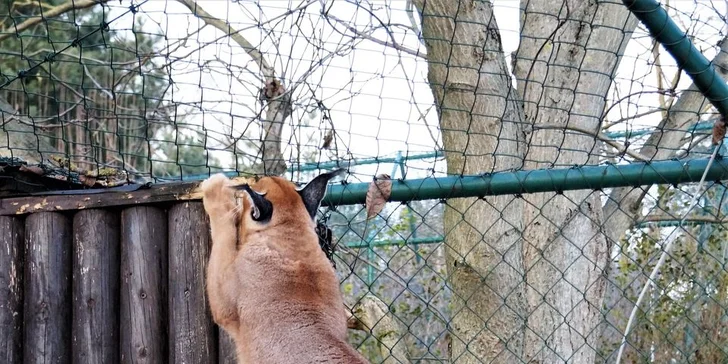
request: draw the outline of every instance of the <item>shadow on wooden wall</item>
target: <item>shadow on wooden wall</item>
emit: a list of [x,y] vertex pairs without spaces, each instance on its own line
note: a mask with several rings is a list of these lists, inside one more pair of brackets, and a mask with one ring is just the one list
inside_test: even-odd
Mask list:
[[205,294],[205,270],[210,244],[207,221],[201,201],[188,201],[162,206],[134,206],[111,209],[92,209],[58,212],[39,212],[21,216],[0,216],[0,363],[234,363],[234,347],[228,337],[212,322]]

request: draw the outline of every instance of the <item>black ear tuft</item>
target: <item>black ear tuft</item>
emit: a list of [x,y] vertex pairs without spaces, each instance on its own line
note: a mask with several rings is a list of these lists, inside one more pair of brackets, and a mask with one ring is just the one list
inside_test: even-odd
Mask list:
[[312,220],[315,219],[316,214],[321,202],[325,196],[327,190],[328,182],[333,178],[343,173],[346,170],[342,168],[326,173],[320,175],[316,177],[300,190],[297,191],[301,197],[306,208]]
[[235,189],[244,191],[247,195],[252,205],[251,216],[254,221],[265,223],[271,219],[273,212],[273,204],[265,198],[265,193],[260,193],[253,190],[247,183],[239,186],[234,186]]

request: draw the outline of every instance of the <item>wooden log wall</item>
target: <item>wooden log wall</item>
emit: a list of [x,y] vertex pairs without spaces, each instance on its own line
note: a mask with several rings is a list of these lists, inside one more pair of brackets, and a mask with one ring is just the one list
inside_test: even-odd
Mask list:
[[84,210],[75,214],[73,221],[74,232],[73,241],[73,272],[72,281],[73,293],[72,316],[72,358],[74,363],[113,363],[119,355],[119,321],[118,317],[119,299],[119,273],[120,225],[118,213],[112,211],[96,210]]
[[208,225],[201,202],[189,201],[163,207],[151,206],[134,206],[111,210],[97,209],[57,212],[42,212],[21,216],[0,216],[0,363],[235,363],[234,347],[228,337],[212,321],[205,293],[205,271],[210,245]]
[[22,358],[22,335],[23,331],[22,320],[23,286],[22,282],[23,266],[23,244],[25,231],[22,220],[12,217],[0,216],[0,361],[7,363],[19,363]]

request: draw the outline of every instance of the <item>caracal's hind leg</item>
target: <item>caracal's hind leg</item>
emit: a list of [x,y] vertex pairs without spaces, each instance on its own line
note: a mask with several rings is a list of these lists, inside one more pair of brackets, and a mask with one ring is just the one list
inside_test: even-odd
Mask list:
[[206,180],[200,185],[203,195],[203,203],[205,210],[209,217],[210,223],[212,246],[207,267],[207,293],[212,315],[215,322],[229,332],[236,331],[238,319],[237,306],[233,295],[235,283],[237,279],[234,273],[233,264],[237,254],[237,247],[236,210],[234,190],[229,188],[230,180],[222,174],[215,174]]

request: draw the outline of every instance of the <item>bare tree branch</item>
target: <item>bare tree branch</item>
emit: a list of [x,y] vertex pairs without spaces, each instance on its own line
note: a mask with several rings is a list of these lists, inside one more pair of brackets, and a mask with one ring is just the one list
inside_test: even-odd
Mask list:
[[42,13],[42,16],[32,17],[26,20],[13,28],[16,28],[11,32],[7,32],[11,29],[5,29],[6,33],[0,34],[0,42],[17,35],[21,32],[50,18],[56,17],[70,11],[83,9],[92,7],[95,5],[102,4],[107,2],[110,0],[83,0],[79,1],[70,1],[47,10]]
[[425,58],[426,55],[416,50],[411,49],[402,45],[391,39],[391,43],[390,41],[381,40],[369,34],[360,31],[354,27],[351,26],[342,20],[328,13],[327,17],[341,24],[354,34],[358,36],[369,40],[375,43],[398,50],[416,57]]
[[213,16],[205,10],[193,0],[179,0],[177,1],[186,6],[193,14],[202,20],[207,24],[213,26],[226,34],[246,51],[251,58],[255,61],[264,77],[266,82],[275,80],[274,70],[264,58],[261,52],[255,47],[237,30],[233,28],[227,23]]
[[[601,128],[603,130],[607,130],[612,127],[630,120],[635,120],[654,113],[661,112],[663,111],[658,108],[647,111],[629,116],[623,117],[613,121],[607,121],[607,115],[605,111],[602,118],[603,120]],[[611,111],[611,107],[607,109]]]
[[627,147],[612,139],[600,132],[596,134],[584,128],[571,125],[567,125],[550,123],[542,123],[534,126],[534,130],[539,129],[547,129],[570,130],[585,134],[597,139],[615,148],[619,153],[628,155],[637,160],[644,162],[649,161],[649,158],[631,150]]
[[274,69],[265,59],[260,51],[255,47],[237,30],[228,23],[211,15],[193,0],[177,0],[182,4],[186,6],[193,14],[208,24],[222,31],[243,48],[246,52],[256,63],[260,69],[265,81],[262,90],[261,101],[265,100],[268,104],[266,116],[262,121],[263,136],[261,142],[261,149],[263,165],[262,170],[263,174],[279,175],[285,172],[286,167],[281,148],[283,122],[292,112],[290,94],[286,93],[282,83],[275,76]]
[[418,26],[417,25],[414,15],[414,6],[412,0],[407,0],[405,8],[405,10],[410,21],[412,31],[413,31],[422,45],[425,45],[422,36],[421,32]]

